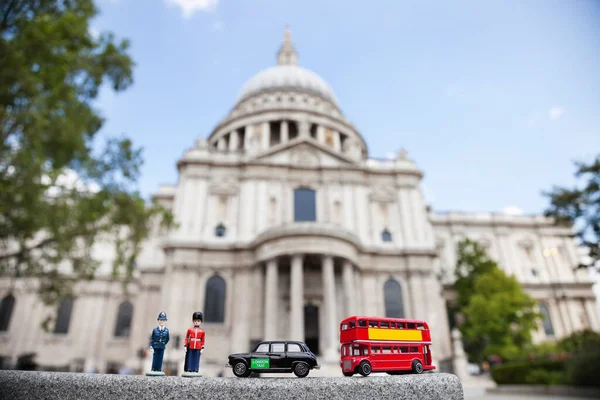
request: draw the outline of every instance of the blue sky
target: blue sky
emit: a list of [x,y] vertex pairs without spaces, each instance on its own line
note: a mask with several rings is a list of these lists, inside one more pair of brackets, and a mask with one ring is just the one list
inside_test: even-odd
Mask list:
[[346,117],[354,123],[368,143],[370,156],[381,158],[404,147],[424,173],[425,198],[436,210],[501,211],[506,207],[518,207],[526,213],[540,213],[548,202],[540,193],[555,185],[574,185],[573,160],[589,160],[600,151],[600,3],[592,0],[462,1],[391,1],[238,0],[97,0],[101,13],[92,23],[92,32],[112,31],[120,38],[128,38],[132,43],[130,54],[136,63],[133,86],[118,96],[105,89],[96,104],[107,120],[102,135],[127,135],[144,148],[145,163],[139,189],[148,196],[162,183],[177,183],[176,161],[197,137],[206,137],[232,107],[242,85],[257,72],[274,64],[286,23],[290,26],[300,65],[318,73],[330,84]]

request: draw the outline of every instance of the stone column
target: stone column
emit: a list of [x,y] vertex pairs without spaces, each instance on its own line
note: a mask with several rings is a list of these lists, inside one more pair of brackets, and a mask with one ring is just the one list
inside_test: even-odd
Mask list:
[[325,348],[324,357],[329,361],[334,361],[337,357],[338,332],[337,331],[338,321],[336,320],[335,285],[334,262],[333,257],[329,255],[324,255],[322,261],[322,266],[323,290],[327,331],[326,350]]
[[310,124],[308,120],[301,120],[303,121],[299,121],[299,137],[310,137]]
[[598,319],[599,314],[598,309],[594,300],[587,299],[584,300],[584,304],[591,329],[595,331],[600,331],[600,325]]
[[568,308],[567,307],[566,298],[561,298],[563,299],[557,299],[558,307],[565,326],[565,330],[564,334],[566,335],[570,335],[574,331],[573,327],[573,323],[572,323]]
[[262,143],[260,147],[262,150],[266,150],[269,148],[270,144],[270,126],[269,122],[263,122],[262,125]]
[[284,121],[281,122],[280,134],[281,136],[281,142],[282,144],[285,143],[289,140],[289,133],[288,126],[288,122],[284,120]]
[[230,133],[229,150],[229,151],[233,152],[237,151],[237,150],[239,146],[239,137],[238,132],[239,131],[235,130]]
[[355,278],[353,272],[353,267],[352,263],[348,260],[344,260],[343,267],[343,273],[344,295],[344,301],[346,305],[346,314],[348,317],[354,315],[358,315],[358,312],[356,308],[356,299],[359,295],[356,293],[355,282]]
[[243,128],[244,130],[244,134],[242,146],[242,151],[247,152],[249,148],[249,144],[250,137],[253,133],[253,129],[252,125],[248,125]]
[[290,304],[291,308],[290,319],[290,327],[289,336],[290,340],[304,341],[304,296],[303,291],[304,287],[303,276],[303,255],[295,254],[292,258],[291,265]]
[[267,262],[266,272],[265,295],[265,300],[264,331],[263,340],[277,340],[277,325],[278,317],[277,313],[278,299],[278,266],[276,258]]
[[322,125],[318,125],[317,128],[317,141],[322,144],[325,145],[326,142],[325,133],[324,127]]
[[340,134],[339,132],[335,131],[333,132],[334,136],[333,147],[335,151],[339,152],[342,151],[341,145]]
[[[232,330],[231,353],[251,351],[250,348],[250,302],[243,300],[236,304],[234,310],[233,310],[235,323],[232,324]],[[235,273],[233,281],[234,281],[234,293],[242,293],[247,290],[250,273],[248,269],[243,270]]]
[[225,136],[223,136],[218,140],[217,145],[217,147],[219,151],[224,151],[228,148],[225,147],[227,147],[225,139]]

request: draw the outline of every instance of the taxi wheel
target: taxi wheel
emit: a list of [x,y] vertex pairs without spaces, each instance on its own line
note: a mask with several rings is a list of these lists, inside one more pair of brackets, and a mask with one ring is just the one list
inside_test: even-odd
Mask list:
[[249,376],[251,372],[248,368],[247,364],[243,361],[239,361],[234,364],[233,368],[233,372],[235,376],[240,377],[247,377]]
[[412,364],[412,368],[413,372],[417,374],[421,374],[424,370],[422,363],[418,360],[414,360]]
[[295,364],[293,371],[296,376],[300,378],[306,377],[309,373],[310,370],[308,364],[307,364],[303,362],[299,362]]
[[366,376],[370,375],[370,374],[372,370],[371,365],[368,361],[365,360],[361,362],[358,368],[358,371],[361,375],[366,377]]

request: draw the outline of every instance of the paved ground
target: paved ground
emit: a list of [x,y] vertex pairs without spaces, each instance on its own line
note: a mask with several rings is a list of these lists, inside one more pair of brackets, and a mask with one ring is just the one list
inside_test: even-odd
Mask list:
[[465,400],[515,400],[519,399],[526,400],[569,400],[584,399],[580,397],[547,396],[537,395],[531,396],[507,394],[487,394],[485,388],[472,387],[464,388],[464,396]]

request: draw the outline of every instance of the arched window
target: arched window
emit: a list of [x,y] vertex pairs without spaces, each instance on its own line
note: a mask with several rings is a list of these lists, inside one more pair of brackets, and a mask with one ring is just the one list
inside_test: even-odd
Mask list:
[[544,302],[539,305],[540,313],[542,314],[543,318],[543,325],[545,333],[548,336],[554,336],[554,332],[552,323],[549,311],[547,306]]
[[381,238],[383,242],[391,242],[392,240],[392,236],[390,232],[386,229],[384,229],[381,234]]
[[404,312],[402,296],[402,289],[400,285],[397,281],[393,279],[389,279],[384,285],[384,289],[385,309],[386,317],[395,318],[404,318]]
[[205,302],[204,322],[220,323],[224,322],[225,303],[226,295],[226,282],[221,276],[215,275],[208,280],[206,285]]
[[15,298],[11,293],[3,298],[0,304],[0,331],[8,331],[9,324],[11,319],[14,307],[15,302]]
[[226,232],[226,227],[221,223],[215,227],[215,236],[220,237],[221,237],[225,236]]
[[316,221],[316,193],[314,190],[306,188],[299,188],[294,190],[294,221]]
[[114,335],[116,337],[129,337],[131,327],[133,312],[133,307],[132,303],[128,301],[123,301],[119,306],[116,323]]
[[68,332],[71,318],[73,303],[73,299],[64,299],[60,302],[58,310],[56,322],[54,330],[54,333],[59,334],[67,334]]

